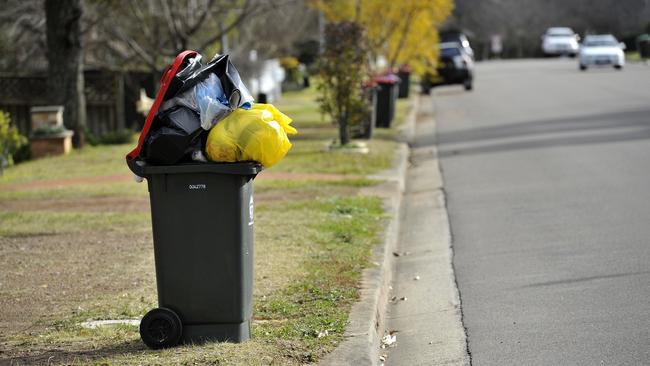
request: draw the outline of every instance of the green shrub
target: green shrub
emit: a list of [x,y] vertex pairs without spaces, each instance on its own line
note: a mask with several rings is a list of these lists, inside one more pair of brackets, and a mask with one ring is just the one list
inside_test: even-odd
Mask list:
[[129,129],[122,129],[116,131],[108,132],[100,135],[96,135],[92,133],[88,130],[86,132],[86,138],[88,143],[94,146],[99,145],[112,145],[121,144],[132,143],[134,139],[134,132]]
[[29,141],[27,143],[18,148],[14,154],[12,155],[14,164],[18,164],[22,162],[27,161],[31,159],[31,145]]
[[32,136],[39,137],[52,136],[59,135],[67,131],[65,127],[60,125],[43,124],[37,128],[32,131]]
[[5,167],[13,164],[13,154],[22,146],[28,142],[27,138],[21,135],[16,127],[11,125],[10,114],[0,111],[0,175]]
[[133,130],[125,129],[110,132],[100,135],[99,140],[100,144],[109,144],[107,145],[115,144],[119,144],[132,143],[134,135]]
[[321,82],[318,88],[321,94],[318,100],[323,113],[328,114],[339,125],[339,137],[341,145],[347,144],[350,139],[349,127],[360,122],[365,114],[365,102],[362,92],[361,85],[368,72],[367,53],[365,30],[359,24],[352,22],[329,23],[325,29],[325,39],[324,50],[319,60],[319,74],[321,78]]

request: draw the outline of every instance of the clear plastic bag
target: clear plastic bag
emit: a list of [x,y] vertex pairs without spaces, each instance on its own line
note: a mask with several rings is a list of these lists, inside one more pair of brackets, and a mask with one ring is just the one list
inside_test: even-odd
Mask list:
[[219,79],[215,74],[210,74],[207,79],[198,83],[191,89],[171,99],[163,104],[163,110],[176,106],[184,106],[190,108],[199,113],[201,120],[201,126],[204,130],[208,130],[234,110],[227,99],[224,92]]
[[208,158],[213,161],[220,162],[256,161],[268,168],[274,165],[284,157],[292,146],[288,138],[287,134],[296,134],[297,130],[290,125],[292,120],[270,104],[254,104],[250,110],[240,108],[232,112],[211,130],[208,136],[205,148]]
[[209,130],[234,110],[238,108],[250,109],[254,100],[252,96],[242,81],[237,70],[226,55],[217,57],[204,67],[194,71],[194,73],[186,76],[185,85],[180,91],[178,95],[164,102],[159,110],[164,111],[175,106],[184,106],[192,109],[201,115],[201,127],[205,130]]

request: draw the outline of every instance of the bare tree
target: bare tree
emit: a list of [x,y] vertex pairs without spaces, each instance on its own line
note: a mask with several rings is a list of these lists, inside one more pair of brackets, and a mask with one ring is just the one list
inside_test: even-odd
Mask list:
[[73,144],[78,148],[83,146],[85,141],[84,137],[86,122],[86,114],[84,90],[81,23],[82,9],[81,0],[45,0],[45,6],[47,38],[48,80],[48,88],[51,101],[64,106],[64,122],[74,131]]
[[156,72],[181,50],[191,48],[203,53],[217,51],[224,35],[237,31],[249,20],[274,7],[279,0],[240,0],[236,1],[214,0],[157,0],[135,1],[121,0],[116,3],[109,15],[101,24],[101,33],[110,37],[97,37],[103,46],[111,50],[117,59],[123,60],[122,65],[129,67],[140,66]]
[[53,103],[65,104],[65,123],[75,131],[75,146],[82,146],[84,137],[85,115],[83,92],[83,65],[100,69],[149,71],[157,75],[176,54],[184,49],[194,49],[209,56],[221,50],[226,35],[231,39],[233,46],[231,50],[240,61],[248,60],[248,50],[257,49],[260,59],[291,54],[293,43],[317,31],[315,13],[305,5],[303,0],[61,0],[4,0],[0,11],[0,70],[25,73],[41,72],[49,69],[49,86]]
[[0,58],[0,70],[13,70],[31,67],[39,67],[44,68],[46,63],[43,51],[46,49],[45,24],[45,12],[43,1],[29,0],[5,0],[0,10],[0,48],[2,52]]
[[[81,25],[86,63],[97,67],[137,69],[159,72],[179,51],[190,48],[207,54],[220,51],[222,39],[227,35],[250,45],[256,44],[260,48],[286,49],[287,40],[295,39],[308,17],[301,17],[306,8],[302,0],[142,0],[136,1],[122,0],[83,1],[84,9]],[[0,9],[0,49],[10,51],[0,55],[0,68],[7,70],[16,64],[27,65],[31,68],[43,68],[47,61],[42,50],[46,50],[45,33],[45,14],[43,10],[43,0],[5,0],[7,6]],[[259,33],[250,32],[254,27]],[[263,24],[265,28],[261,28],[258,24]]]

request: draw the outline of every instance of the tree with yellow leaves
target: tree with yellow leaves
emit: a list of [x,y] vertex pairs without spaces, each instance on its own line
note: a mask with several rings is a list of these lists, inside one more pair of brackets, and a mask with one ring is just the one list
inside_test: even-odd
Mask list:
[[417,73],[422,73],[435,66],[438,56],[438,28],[447,18],[453,10],[453,0],[408,0],[394,1],[372,0],[311,0],[314,6],[323,12],[328,21],[336,22],[341,21],[355,21],[359,23],[366,29],[369,47],[375,56],[383,55],[392,67],[402,64],[409,64]]

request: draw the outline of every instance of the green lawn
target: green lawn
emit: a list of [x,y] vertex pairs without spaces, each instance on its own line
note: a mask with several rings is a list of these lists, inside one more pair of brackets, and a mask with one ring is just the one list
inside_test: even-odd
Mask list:
[[642,61],[642,59],[640,55],[640,53],[635,51],[636,52],[626,52],[625,55],[626,60],[629,61],[635,62],[636,61]]
[[[299,135],[293,138],[294,145],[288,157],[276,166],[276,170],[296,172],[320,172],[342,174],[370,174],[386,168],[390,166],[395,145],[394,139],[396,127],[402,124],[410,108],[411,100],[398,99],[395,121],[393,121],[394,128],[388,129],[375,129],[375,138],[366,142],[370,150],[368,154],[351,157],[350,153],[343,150],[334,150],[328,153],[324,153],[328,146],[338,138],[338,129],[329,119],[321,114],[316,103],[317,94],[313,88],[307,91],[287,93],[277,105],[284,112],[294,119],[293,125],[298,129]],[[306,132],[300,134],[301,130]]]
[[[314,362],[333,349],[342,339],[350,307],[358,297],[358,283],[362,269],[367,267],[370,250],[378,241],[385,220],[379,198],[358,195],[360,188],[378,183],[364,176],[390,166],[395,146],[395,130],[378,131],[377,138],[368,142],[369,154],[328,152],[326,148],[337,136],[337,129],[318,113],[314,90],[287,93],[277,107],[293,119],[299,135],[292,137],[293,147],[285,159],[268,172],[275,174],[274,179],[259,179],[255,182],[256,202],[253,339],[241,344],[218,343],[182,346],[162,351],[148,351],[139,339],[137,326],[125,326],[85,329],[79,323],[89,320],[138,318],[156,305],[156,291],[147,186],[129,181],[124,156],[134,146],[128,145],[87,147],[70,155],[37,160],[10,167],[0,179],[0,267],[0,300],[4,305],[3,319],[6,329],[0,327],[0,363],[12,358],[15,364],[165,364],[297,365]],[[397,125],[403,120],[409,109],[409,101],[398,101]],[[337,179],[323,179],[331,174]],[[283,179],[282,172],[292,173]]]
[[80,150],[75,150],[66,157],[52,157],[40,159],[20,164],[6,170],[4,174],[0,179],[0,187],[5,183],[23,183],[35,181],[78,178],[83,177],[108,176],[119,174],[126,174],[130,172],[124,160],[127,153],[133,148],[134,144],[126,145],[113,145],[87,146]]

